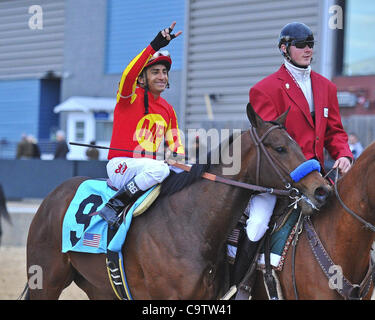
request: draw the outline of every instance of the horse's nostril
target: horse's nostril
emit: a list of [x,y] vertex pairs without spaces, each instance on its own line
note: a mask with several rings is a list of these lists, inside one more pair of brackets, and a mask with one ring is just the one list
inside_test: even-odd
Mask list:
[[323,187],[318,187],[315,191],[315,199],[319,201],[320,202],[325,202],[327,199],[329,195],[329,191]]

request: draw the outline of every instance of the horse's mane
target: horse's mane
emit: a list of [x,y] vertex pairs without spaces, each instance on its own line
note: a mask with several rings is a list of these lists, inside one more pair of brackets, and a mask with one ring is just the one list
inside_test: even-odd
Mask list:
[[204,172],[208,171],[210,167],[210,163],[206,164],[193,164],[189,172],[183,171],[185,172],[177,173],[171,171],[170,175],[162,182],[160,196],[170,195],[177,192],[199,180]]
[[[207,164],[193,164],[189,172],[183,171],[185,172],[177,173],[171,171],[170,175],[162,182],[160,196],[172,195],[173,194],[192,184],[198,180],[200,180],[203,173],[209,171],[211,164],[211,150],[207,155],[206,160],[207,158]],[[227,140],[219,144],[215,152],[219,152],[219,161],[221,156],[221,152],[220,151],[224,143],[228,143],[228,145],[232,144],[234,137],[233,133]]]

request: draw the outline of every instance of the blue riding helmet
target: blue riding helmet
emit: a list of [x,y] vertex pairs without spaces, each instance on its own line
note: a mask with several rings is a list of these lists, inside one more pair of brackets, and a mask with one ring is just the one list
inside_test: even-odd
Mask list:
[[[310,28],[306,25],[302,23],[298,22],[293,22],[284,26],[280,32],[278,46],[282,55],[290,62],[296,66],[302,68],[306,68],[306,66],[302,66],[298,65],[295,61],[291,59],[290,54],[290,46],[292,45],[298,48],[305,48],[307,44],[308,48],[313,48],[315,42],[313,33]],[[281,50],[281,45],[286,44],[286,53]]]
[[281,31],[279,36],[279,40],[278,47],[280,48],[282,44],[285,44],[288,48],[291,44],[295,45],[293,44],[300,42],[305,42],[303,41],[314,43],[314,37],[313,33],[310,28],[306,25],[302,23],[298,22],[293,22],[284,26]]

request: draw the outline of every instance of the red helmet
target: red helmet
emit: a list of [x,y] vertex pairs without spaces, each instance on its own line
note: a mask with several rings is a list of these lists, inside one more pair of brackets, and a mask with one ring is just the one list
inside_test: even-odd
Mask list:
[[161,50],[154,53],[154,55],[153,55],[145,66],[145,68],[155,64],[161,64],[165,65],[168,71],[170,70],[172,62],[169,52],[165,50]]

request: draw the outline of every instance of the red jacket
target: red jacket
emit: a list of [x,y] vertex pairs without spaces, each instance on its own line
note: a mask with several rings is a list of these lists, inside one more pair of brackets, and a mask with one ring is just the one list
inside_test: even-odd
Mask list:
[[324,148],[326,148],[332,158],[335,160],[344,156],[354,159],[348,145],[348,137],[343,128],[339,111],[336,86],[332,82],[315,72],[311,70],[311,81],[314,101],[315,115],[315,125],[310,113],[309,106],[302,91],[297,85],[294,80],[282,64],[279,70],[259,82],[252,87],[249,94],[250,102],[258,114],[264,121],[274,120],[291,107],[286,120],[285,126],[288,132],[291,136],[300,146],[304,154],[307,159],[316,158],[324,169]]

